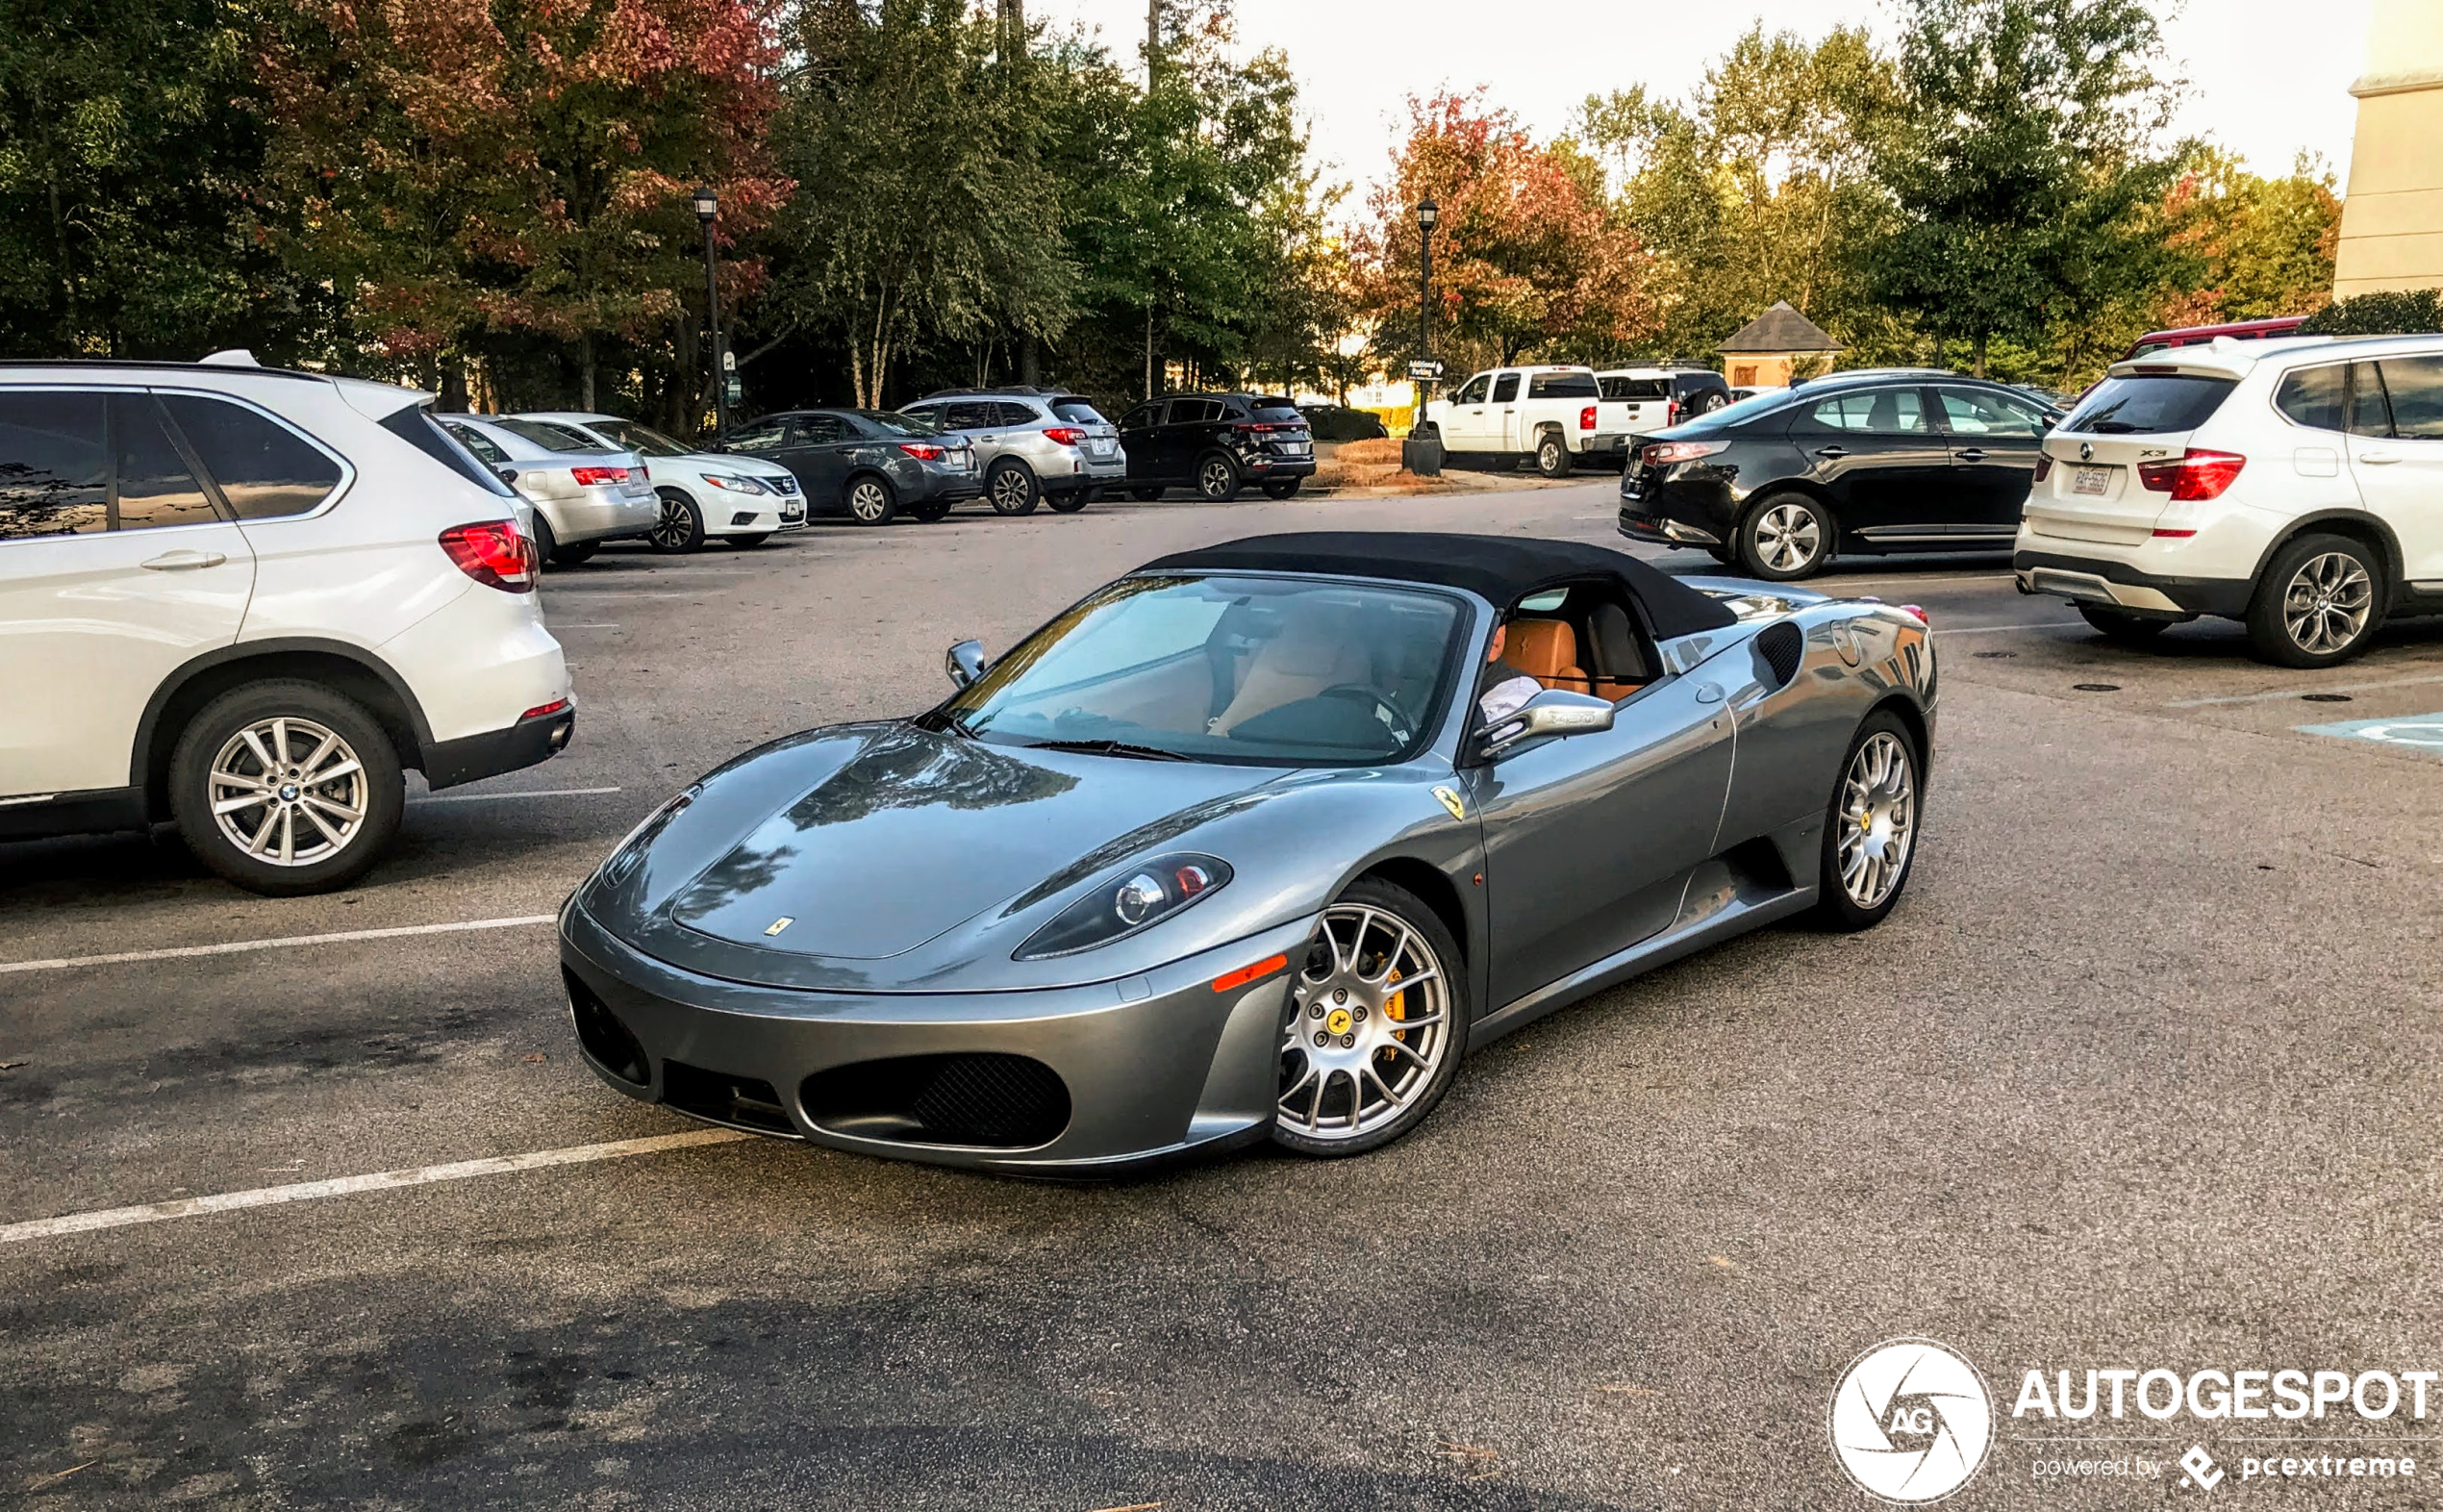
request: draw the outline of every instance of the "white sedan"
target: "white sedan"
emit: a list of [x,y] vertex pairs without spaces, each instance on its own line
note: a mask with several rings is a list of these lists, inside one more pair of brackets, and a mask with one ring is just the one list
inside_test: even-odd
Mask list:
[[570,441],[632,451],[642,458],[660,499],[660,519],[646,538],[657,551],[690,552],[716,536],[743,548],[759,545],[774,532],[801,529],[807,522],[806,503],[794,474],[782,466],[735,454],[695,450],[640,422],[582,412],[543,412],[516,416],[525,425],[563,431]]

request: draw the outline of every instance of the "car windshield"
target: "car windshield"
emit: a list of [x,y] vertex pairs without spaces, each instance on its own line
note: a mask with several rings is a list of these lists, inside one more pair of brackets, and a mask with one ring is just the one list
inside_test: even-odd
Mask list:
[[630,420],[611,419],[592,422],[592,429],[620,446],[649,457],[676,457],[690,454],[691,448],[645,425]]
[[886,436],[922,436],[938,434],[939,426],[931,421],[919,416],[894,412],[860,410],[854,412],[861,419],[877,428]]
[[1107,420],[1091,402],[1079,397],[1067,397],[1054,400],[1050,407],[1057,417],[1076,424],[1087,425],[1108,424]]
[[2237,384],[2234,378],[2190,374],[2135,374],[2104,379],[2060,430],[2071,434],[2160,434],[2192,431],[2204,423]]
[[1124,579],[1098,592],[1015,648],[946,707],[966,732],[993,744],[1105,746],[1111,754],[1297,767],[1372,766],[1405,760],[1437,727],[1459,647],[1462,604],[1442,592],[1285,576],[1146,576]]

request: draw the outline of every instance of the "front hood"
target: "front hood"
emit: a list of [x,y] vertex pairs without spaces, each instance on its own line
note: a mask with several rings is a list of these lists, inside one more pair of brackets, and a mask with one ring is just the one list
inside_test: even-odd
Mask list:
[[788,475],[789,469],[782,465],[749,457],[743,454],[706,453],[650,459],[650,466],[667,469],[675,474],[699,475],[707,472],[724,475],[742,475],[762,478]]
[[630,860],[616,857],[580,894],[584,907],[610,930],[676,966],[734,979],[868,990],[915,985],[986,953],[1006,962],[1020,931],[1036,928],[1064,894],[1136,854],[1246,809],[1294,774],[1272,769],[1144,761],[994,745],[896,722],[835,727],[791,738],[741,758],[703,780],[693,800]]

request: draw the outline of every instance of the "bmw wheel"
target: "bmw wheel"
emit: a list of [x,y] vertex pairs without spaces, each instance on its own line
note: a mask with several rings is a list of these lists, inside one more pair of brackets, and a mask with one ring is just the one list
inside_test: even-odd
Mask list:
[[660,516],[645,539],[654,551],[668,554],[692,552],[701,547],[705,540],[703,516],[693,500],[678,490],[665,490],[660,492]]
[[1900,718],[1886,709],[1864,719],[1851,744],[1827,812],[1820,872],[1819,917],[1830,927],[1845,931],[1864,930],[1882,920],[1900,897],[1915,857],[1921,760],[1914,739]]
[[2293,668],[2319,668],[2338,664],[2363,652],[2383,621],[2384,579],[2379,557],[2362,543],[2345,537],[2320,534],[2302,537],[2277,554],[2259,582],[2245,620],[2253,646],[2265,661]]
[[184,728],[172,756],[168,790],[173,817],[189,848],[212,870],[250,891],[272,895],[311,894],[345,886],[370,868],[394,836],[403,810],[404,785],[397,755],[381,724],[361,704],[318,683],[286,679],[243,685],[214,699]]
[[1820,503],[1803,494],[1783,492],[1767,495],[1753,507],[1739,528],[1736,548],[1746,570],[1751,575],[1773,581],[1785,581],[1804,577],[1820,569],[1832,554],[1834,528],[1828,513]]
[[1219,452],[1207,456],[1199,462],[1197,469],[1197,489],[1202,498],[1212,502],[1228,502],[1236,498],[1242,485],[1239,468],[1228,457]]
[[1040,485],[1035,475],[1023,463],[1005,459],[994,466],[986,478],[986,493],[995,512],[1005,516],[1023,516],[1033,512],[1041,495]]
[[862,526],[880,526],[889,524],[896,513],[897,503],[894,491],[887,480],[869,472],[850,479],[845,497],[847,510],[854,522]]
[[1460,951],[1438,916],[1403,889],[1365,877],[1326,909],[1291,990],[1284,1021],[1274,1142],[1299,1154],[1326,1157],[1359,1154],[1401,1138],[1427,1116],[1454,1078],[1471,1021]]

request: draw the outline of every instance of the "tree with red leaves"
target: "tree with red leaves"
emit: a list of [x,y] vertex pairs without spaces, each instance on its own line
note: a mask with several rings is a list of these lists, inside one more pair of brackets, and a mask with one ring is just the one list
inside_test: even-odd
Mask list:
[[1510,112],[1489,105],[1480,90],[1410,101],[1412,126],[1392,180],[1371,196],[1372,224],[1358,230],[1353,247],[1361,269],[1360,309],[1376,322],[1375,351],[1389,365],[1413,351],[1420,249],[1416,207],[1428,196],[1439,205],[1434,249],[1436,351],[1480,365],[1515,362],[1532,354],[1586,360],[1631,345],[1653,329],[1657,316],[1643,286],[1646,259],[1635,233],[1607,206],[1599,165],[1567,141],[1537,145]]
[[[688,193],[700,181],[719,191],[721,237],[732,239],[768,220],[793,187],[772,170],[764,141],[777,104],[775,0],[301,0],[265,38],[261,67],[272,130],[265,173],[273,202],[266,231],[291,265],[350,292],[361,335],[396,366],[447,384],[489,334],[535,335],[576,344],[584,404],[594,405],[596,341],[668,337],[692,349],[682,311],[702,283],[700,235]],[[757,263],[725,262],[726,298],[746,294],[761,276]]]

